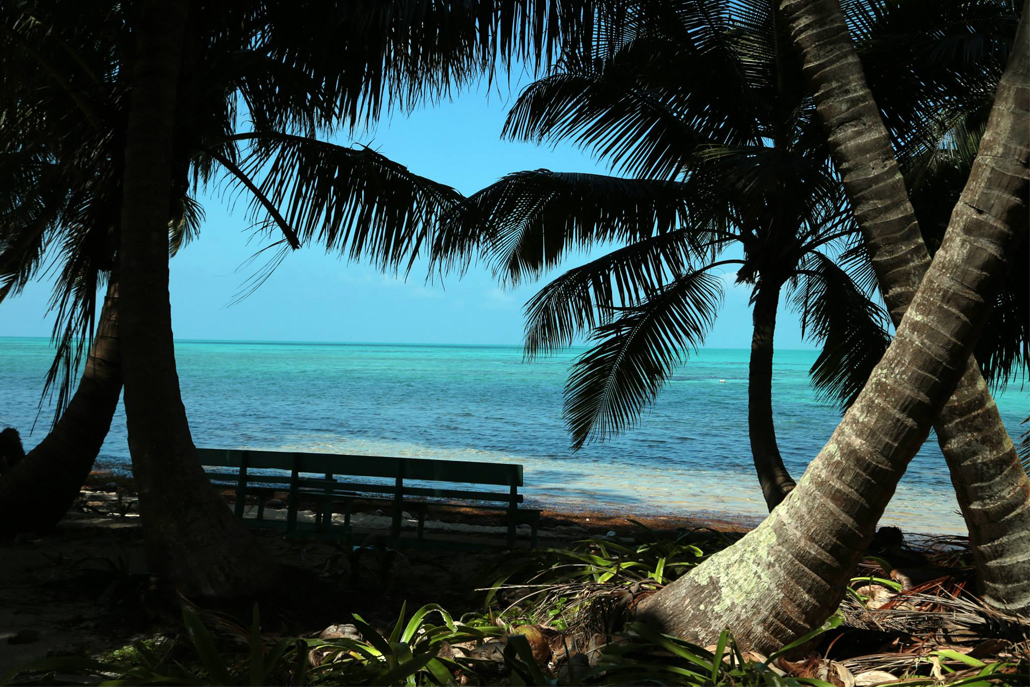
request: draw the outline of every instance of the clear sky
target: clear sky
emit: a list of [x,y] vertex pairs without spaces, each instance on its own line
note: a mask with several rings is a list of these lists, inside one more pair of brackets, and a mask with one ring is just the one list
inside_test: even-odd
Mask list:
[[[500,290],[486,268],[474,266],[460,281],[453,276],[442,285],[423,283],[424,270],[416,266],[407,282],[383,275],[367,265],[348,263],[314,248],[292,252],[262,287],[243,302],[230,306],[235,294],[260,263],[244,264],[263,244],[250,232],[242,201],[233,211],[214,188],[200,198],[207,215],[199,238],[171,261],[171,293],[174,335],[179,339],[259,340],[345,342],[519,344],[523,329],[522,306],[544,282],[509,291]],[[422,107],[409,115],[398,113],[381,121],[376,129],[353,138],[417,172],[471,195],[509,172],[541,168],[563,171],[607,173],[588,153],[566,145],[555,149],[499,139],[510,98],[506,82],[488,89],[485,84],[458,94],[451,100]],[[49,336],[53,320],[45,316],[51,286],[46,279],[30,285],[21,296],[0,304],[0,336]],[[741,348],[750,347],[750,312],[747,288],[734,287],[728,274],[726,296],[719,320],[707,340],[707,346]],[[810,348],[801,338],[797,317],[782,307],[775,340],[778,348]],[[580,256],[563,267],[571,267],[589,256]],[[511,94],[521,87],[513,77]]]

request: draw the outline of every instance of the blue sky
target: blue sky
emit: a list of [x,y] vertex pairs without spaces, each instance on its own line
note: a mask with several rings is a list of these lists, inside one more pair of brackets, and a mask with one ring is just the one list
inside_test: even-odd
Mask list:
[[[426,284],[418,265],[407,282],[383,275],[367,265],[350,263],[313,248],[291,253],[262,287],[241,303],[229,306],[242,285],[261,263],[244,264],[263,244],[249,229],[242,202],[230,209],[216,188],[200,198],[207,215],[199,238],[171,261],[171,293],[174,333],[177,339],[268,340],[355,342],[494,344],[519,344],[523,329],[522,306],[544,282],[508,291],[500,289],[484,266],[473,266],[460,281],[453,276],[441,284]],[[384,118],[374,130],[358,134],[352,141],[369,146],[416,172],[471,194],[510,172],[544,167],[557,171],[608,172],[586,153],[566,144],[554,149],[499,139],[510,96],[508,84],[501,82],[490,89],[484,84],[456,95],[453,99]],[[51,285],[45,280],[30,285],[21,296],[0,304],[0,336],[49,336],[53,320],[45,316]],[[707,340],[707,346],[741,348],[750,347],[750,314],[747,289],[734,286],[728,274],[725,302],[718,321]],[[801,338],[797,317],[781,308],[775,344],[780,348],[811,348]],[[565,269],[589,257],[585,255],[568,260]],[[516,94],[520,85],[514,77],[510,93]]]

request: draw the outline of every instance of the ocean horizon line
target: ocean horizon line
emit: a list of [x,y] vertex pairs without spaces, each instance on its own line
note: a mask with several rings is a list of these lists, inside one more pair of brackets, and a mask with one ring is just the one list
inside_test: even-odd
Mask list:
[[[378,346],[401,347],[475,348],[523,348],[524,344],[465,343],[413,342],[341,341],[306,340],[240,339],[217,339],[173,338],[175,344],[203,344],[226,345],[238,344],[259,345],[337,346]],[[9,340],[32,341],[51,341],[49,336],[24,336],[0,335],[0,341]],[[710,350],[715,351],[723,350],[744,351],[751,349],[746,346],[701,346],[698,351]],[[789,352],[814,352],[817,348],[777,348],[776,351]],[[567,346],[564,350],[586,350],[591,347],[585,343]]]

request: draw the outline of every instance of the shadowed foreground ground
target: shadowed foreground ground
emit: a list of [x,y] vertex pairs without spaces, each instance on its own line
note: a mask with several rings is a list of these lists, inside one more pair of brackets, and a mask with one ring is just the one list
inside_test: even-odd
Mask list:
[[[166,625],[173,634],[181,624],[180,600],[174,589],[163,588],[147,574],[142,545],[142,531],[130,482],[99,472],[56,531],[44,537],[23,537],[0,545],[0,676],[18,666],[56,651],[63,653],[95,652],[121,647]],[[271,629],[300,634],[348,621],[353,611],[371,620],[393,621],[405,600],[411,609],[435,601],[458,613],[481,608],[474,590],[490,582],[490,571],[504,555],[498,551],[480,553],[406,550],[398,553],[375,551],[375,537],[354,539],[373,546],[356,561],[348,560],[341,547],[330,542],[286,540],[274,533],[257,531],[287,572],[280,590],[262,603],[263,621]],[[622,516],[605,513],[563,514],[545,510],[541,519],[540,546],[555,546],[614,531],[629,538],[638,527]],[[444,533],[447,538],[503,544],[505,527],[498,517],[460,510],[445,513],[446,524],[431,515],[426,531]],[[746,524],[730,519],[667,518],[645,518],[645,525],[659,531],[712,526],[726,532],[745,532]],[[390,518],[370,506],[354,520],[381,527],[380,534],[388,532]],[[235,610],[228,604],[226,611],[249,615],[249,603]],[[285,509],[268,511],[271,519],[285,517]],[[520,531],[521,546],[526,546],[527,533]],[[414,520],[405,527],[414,530]]]
[[[532,650],[544,673],[566,683],[578,658],[580,669],[596,669],[608,649],[626,640],[626,618],[612,625],[605,609],[622,599],[627,610],[655,587],[650,571],[660,559],[658,578],[666,583],[741,536],[749,524],[730,519],[666,517],[638,520],[612,513],[542,513],[539,548],[530,555],[527,530],[521,531],[519,551],[393,551],[382,544],[391,519],[374,504],[356,504],[354,522],[372,533],[355,537],[353,549],[332,542],[287,540],[271,530],[257,532],[285,571],[279,587],[261,598],[217,603],[187,599],[148,574],[143,556],[142,531],[131,481],[97,472],[67,517],[52,534],[0,543],[0,675],[46,656],[90,656],[118,662],[129,644],[142,641],[176,647],[183,641],[184,608],[195,611],[229,651],[240,650],[237,637],[246,637],[255,600],[259,606],[262,634],[271,638],[317,637],[332,626],[350,627],[356,613],[369,623],[364,631],[388,634],[405,603],[408,615],[429,603],[440,604],[455,618],[486,624],[501,634],[531,630],[542,644]],[[972,598],[973,569],[963,537],[918,537],[885,527],[860,566],[838,615],[842,624],[789,656],[767,662],[764,656],[745,654],[745,659],[787,676],[818,678],[838,686],[879,684],[907,674],[943,684],[998,669],[1006,684],[1022,684],[1029,647],[1025,619],[1002,618]],[[430,511],[426,534],[477,543],[503,544],[505,529],[500,517],[473,510]],[[467,683],[506,684],[505,657],[484,652],[492,646],[503,648],[507,640],[453,646],[453,651],[470,651],[496,668]],[[630,670],[668,660],[671,654],[645,642]],[[585,559],[595,560],[612,573],[572,577]],[[31,684],[81,680],[63,673],[49,677],[37,673]],[[271,519],[285,518],[284,507],[266,511]],[[487,596],[486,589],[504,581],[506,585]],[[327,654],[314,651],[312,667]],[[412,536],[417,522],[405,522]],[[300,518],[311,517],[300,503]]]

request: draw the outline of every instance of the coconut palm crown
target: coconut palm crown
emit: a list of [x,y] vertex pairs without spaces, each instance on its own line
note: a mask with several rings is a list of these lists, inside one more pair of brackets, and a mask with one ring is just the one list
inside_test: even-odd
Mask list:
[[[705,2],[694,0],[627,2],[603,18],[593,43],[564,51],[556,68],[524,90],[509,114],[503,135],[516,139],[577,144],[609,163],[616,176],[560,173],[544,170],[514,173],[474,195],[460,213],[451,213],[435,248],[445,267],[465,267],[473,254],[489,262],[503,284],[518,285],[560,264],[572,250],[614,246],[616,250],[568,271],[547,285],[527,305],[526,356],[551,353],[589,332],[593,347],[575,362],[567,383],[564,412],[575,449],[633,425],[690,349],[698,347],[716,317],[723,288],[718,272],[735,269],[737,283],[750,287],[754,321],[749,387],[749,430],[753,454],[768,505],[773,508],[794,485],[779,454],[772,417],[772,343],[781,290],[800,317],[803,334],[822,348],[810,372],[817,393],[845,408],[854,400],[889,343],[888,327],[849,204],[842,191],[795,49],[773,1]],[[885,0],[850,6],[856,40],[869,57],[873,83],[882,94],[899,155],[916,176],[956,140],[956,125],[972,120],[985,121],[1018,17],[1008,2],[976,2],[942,8],[920,3],[922,20],[912,27],[913,8]],[[997,342],[985,336],[984,346],[1008,352],[983,357],[996,380],[1022,363],[1026,341],[1011,325]],[[927,189],[938,186],[937,175],[924,173]],[[947,49],[919,50],[944,39]],[[906,31],[918,38],[907,42],[896,34]]]
[[515,173],[475,195],[454,223],[465,228],[441,232],[442,250],[465,256],[474,242],[505,284],[518,284],[558,264],[573,249],[615,244],[616,250],[567,272],[547,285],[528,303],[525,348],[529,356],[551,352],[589,331],[593,347],[575,361],[565,388],[565,416],[576,448],[631,426],[690,349],[700,345],[717,315],[724,284],[719,273],[734,269],[736,282],[749,288],[755,312],[749,387],[749,427],[756,465],[770,509],[793,487],[777,448],[772,418],[772,364],[774,328],[782,290],[789,305],[800,312],[805,334],[824,346],[812,373],[818,389],[845,402],[853,398],[888,344],[884,313],[835,261],[853,239],[852,215],[837,179],[791,42],[769,2],[690,2],[636,3],[632,14],[586,49],[566,51],[558,67],[523,92],[509,114],[504,135],[531,140],[572,140],[608,162],[620,176],[565,174],[543,170]]
[[[334,144],[326,139],[374,122],[388,108],[406,109],[495,70],[509,60],[546,61],[559,41],[577,42],[589,33],[591,10],[542,1],[433,3],[416,0],[400,3],[213,3],[200,0],[191,3],[179,86],[174,186],[171,190],[170,249],[173,253],[198,236],[205,215],[196,195],[207,187],[221,188],[228,203],[244,202],[258,232],[265,234],[269,261],[242,293],[257,286],[288,251],[311,243],[350,258],[366,258],[387,270],[408,267],[440,213],[460,197],[454,189],[419,176],[368,148]],[[54,336],[59,351],[47,384],[59,383],[58,409],[65,407],[79,358],[91,339],[98,288],[116,263],[122,167],[138,7],[133,3],[92,0],[72,6],[50,0],[16,0],[0,15],[0,179],[0,303],[41,274],[56,276],[51,306],[57,313]]]

